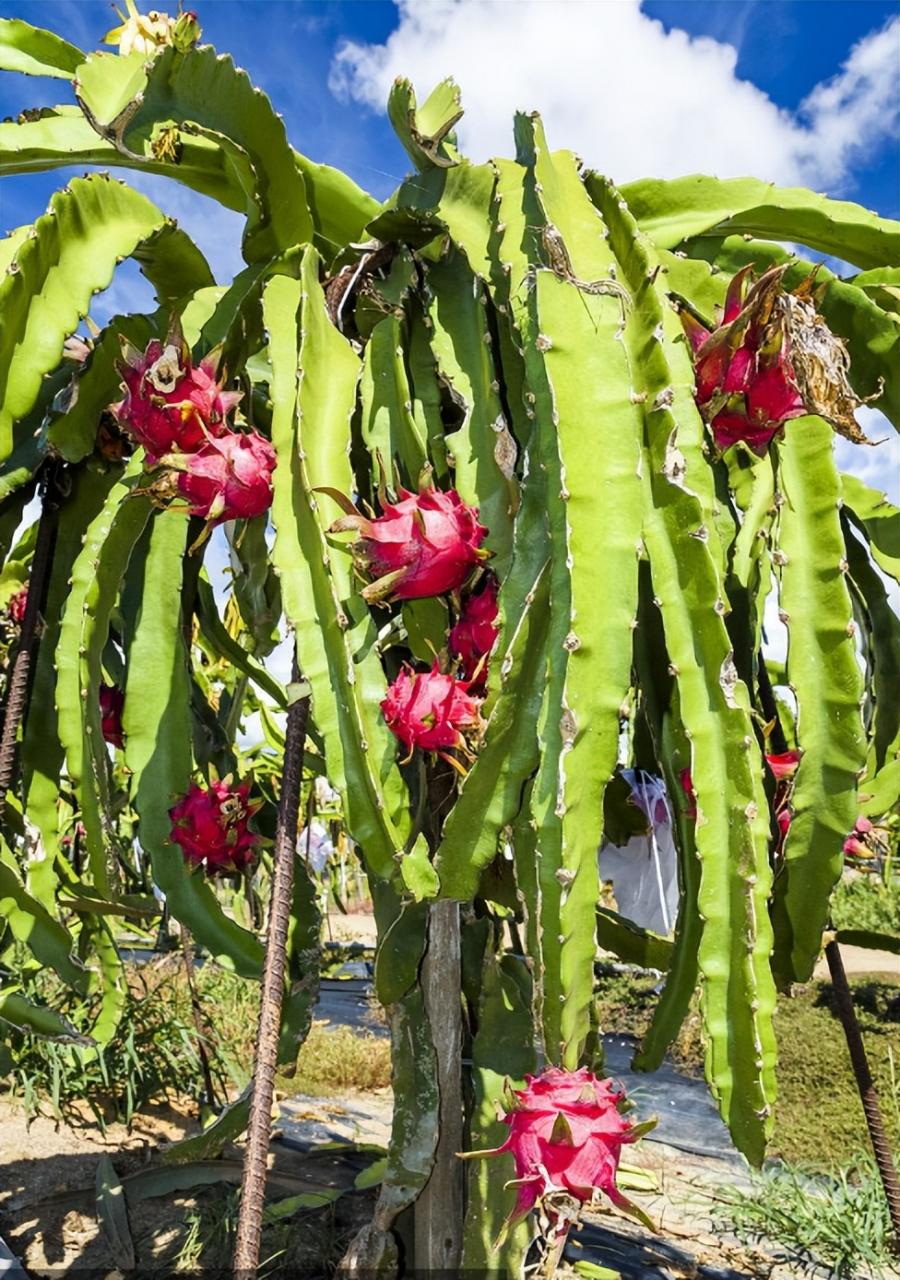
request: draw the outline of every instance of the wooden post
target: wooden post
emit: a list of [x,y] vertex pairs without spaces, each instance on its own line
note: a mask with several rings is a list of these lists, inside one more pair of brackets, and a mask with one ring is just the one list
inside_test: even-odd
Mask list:
[[438,901],[429,910],[427,948],[421,971],[422,990],[436,1055],[439,1092],[439,1136],[432,1174],[415,1203],[414,1264],[417,1275],[438,1272],[456,1274],[461,1264],[464,1220],[464,1168],[457,1156],[463,1145],[463,1116],[461,1066],[462,1034],[460,925],[458,902]]

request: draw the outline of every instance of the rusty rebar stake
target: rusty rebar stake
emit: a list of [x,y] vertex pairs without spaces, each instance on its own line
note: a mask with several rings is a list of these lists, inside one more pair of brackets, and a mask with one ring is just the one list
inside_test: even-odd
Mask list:
[[826,945],[825,953],[832,981],[839,1018],[843,1028],[875,1158],[885,1193],[893,1232],[893,1250],[900,1253],[900,1181],[885,1128],[874,1081],[869,1066],[838,943],[833,939]]
[[[258,1270],[275,1079],[286,961],[287,932],[290,918],[303,760],[309,708],[309,695],[293,701],[288,708],[282,784],[274,849],[274,870],[268,935],[262,982],[251,1101],[233,1268],[234,1280],[253,1280]],[[300,680],[295,648],[292,682],[295,686]]]
[[7,793],[12,783],[15,770],[18,733],[27,704],[35,643],[39,621],[46,597],[47,583],[55,549],[60,499],[57,465],[51,464],[41,482],[42,507],[29,574],[26,606],[20,632],[18,648],[11,668],[7,687],[0,740],[0,821],[5,819]]

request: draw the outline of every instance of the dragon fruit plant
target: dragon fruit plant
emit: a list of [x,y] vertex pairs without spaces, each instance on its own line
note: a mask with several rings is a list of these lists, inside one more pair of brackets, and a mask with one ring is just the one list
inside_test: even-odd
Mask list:
[[[0,1014],[22,1028],[66,1035],[66,1023],[16,994],[9,939],[18,938],[81,993],[92,947],[107,995],[95,1038],[109,1035],[121,973],[115,923],[135,913],[152,925],[155,886],[200,947],[242,975],[260,976],[263,945],[236,876],[206,874],[252,862],[259,892],[270,893],[270,857],[249,826],[251,782],[259,834],[270,833],[281,782],[282,714],[298,697],[265,663],[279,639],[290,633],[311,700],[306,779],[327,775],[371,884],[380,938],[374,983],[392,1024],[395,1126],[373,1224],[352,1244],[347,1263],[371,1272],[396,1257],[392,1226],[403,1209],[439,1215],[432,1188],[467,1177],[468,1213],[449,1195],[438,1267],[519,1275],[535,1229],[553,1230],[557,1183],[580,1205],[597,1188],[615,1202],[618,1149],[633,1136],[603,1075],[593,989],[597,945],[668,968],[635,1068],[655,1069],[700,988],[708,1084],[739,1149],[758,1164],[771,1131],[776,1082],[775,992],[812,975],[848,839],[896,805],[900,784],[899,624],[885,580],[899,575],[896,507],[835,463],[835,431],[869,451],[856,413],[868,401],[900,428],[900,226],[852,204],[751,179],[648,179],[621,186],[548,143],[537,115],[516,116],[513,156],[473,165],[456,149],[459,91],[447,80],[420,106],[408,81],[394,84],[388,112],[414,170],[384,205],[290,145],[281,116],[229,57],[201,43],[195,16],[140,15],[130,1],[108,51],[90,52],[19,20],[0,21],[0,69],[54,78],[61,102],[0,125],[0,174],[80,167],[43,216],[0,241],[0,543],[4,602],[26,581],[40,594],[31,686],[0,862],[9,927],[0,957]],[[680,862],[681,906],[672,938],[651,936],[599,906],[598,848],[623,768],[665,779]],[[200,250],[160,207],[108,170],[159,174],[244,216],[243,269],[235,281],[216,279]],[[316,981],[315,893],[300,868],[293,901],[280,1053],[289,1062],[310,1020]],[[92,303],[125,258],[135,259],[157,294],[154,309],[90,325]],[[244,1095],[202,1136],[212,1156],[247,1120]],[[776,608],[789,636],[785,662],[764,658],[765,609]],[[232,573],[224,600],[212,590],[210,546],[226,549]],[[452,1021],[465,1005],[471,1079],[460,1111],[461,1041]],[[34,493],[45,498],[40,525],[14,534]],[[455,1152],[505,1148],[504,1156],[460,1163]],[[242,749],[251,713],[265,741]],[[527,955],[504,946],[511,918]],[[519,1099],[502,1123],[507,1078]]]

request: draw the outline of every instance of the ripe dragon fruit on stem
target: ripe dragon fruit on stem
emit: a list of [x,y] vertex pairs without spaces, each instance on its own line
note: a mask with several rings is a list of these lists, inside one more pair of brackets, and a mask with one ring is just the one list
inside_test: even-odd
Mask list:
[[250,782],[232,785],[230,778],[212,781],[207,788],[192,782],[188,791],[169,812],[172,820],[171,840],[181,846],[185,861],[196,866],[204,865],[209,875],[243,870],[251,864],[255,857],[259,836],[249,829],[249,820],[260,804],[249,800]]
[[538,1076],[526,1076],[524,1089],[511,1091],[511,1105],[502,1119],[509,1129],[508,1139],[497,1149],[464,1153],[464,1158],[489,1157],[511,1153],[515,1169],[516,1202],[506,1222],[507,1228],[537,1208],[546,1220],[550,1237],[564,1237],[580,1206],[593,1200],[597,1191],[603,1192],[619,1209],[642,1215],[617,1189],[616,1179],[622,1146],[637,1141],[655,1122],[633,1126],[621,1111],[626,1097],[609,1079],[600,1079],[585,1067],[572,1072],[549,1066]]
[[761,457],[778,431],[790,420],[808,414],[820,415],[849,440],[870,444],[856,422],[853,411],[865,402],[856,396],[848,381],[849,358],[844,344],[833,334],[815,308],[814,272],[791,293],[781,284],[787,265],[773,267],[746,291],[753,265],[742,268],[729,283],[721,324],[711,332],[684,308],[679,313],[693,354],[696,384],[695,397],[702,416],[710,425],[717,448],[723,451],[740,441]]
[[8,616],[15,624],[21,625],[24,620],[28,598],[28,585],[24,584],[9,600],[6,607]]
[[105,741],[118,748],[122,748],[124,744],[124,734],[122,722],[122,715],[124,707],[124,692],[115,686],[101,684],[99,694],[102,730]]
[[372,580],[362,591],[363,598],[369,602],[415,599],[441,595],[459,588],[475,567],[490,556],[480,545],[489,530],[478,523],[478,509],[466,504],[455,490],[442,491],[434,488],[426,471],[416,494],[401,488],[399,500],[393,503],[382,500],[383,514],[366,518],[343,494],[325,489],[347,513],[331,526],[331,533],[354,529],[360,535],[353,547],[355,561],[361,573]]
[[173,452],[190,453],[200,448],[210,437],[222,435],[227,429],[226,418],[242,397],[240,392],[223,391],[217,380],[217,358],[209,356],[193,367],[189,350],[176,323],[171,327],[165,345],[154,338],[142,353],[123,340],[125,363],[120,366],[125,392],[123,400],[110,408],[116,419],[145,450],[148,466],[154,467],[162,456]]
[[[231,432],[209,439],[196,452],[167,454],[161,460],[162,464],[176,471],[175,492],[187,500],[189,515],[202,517],[211,526],[239,518],[248,519],[262,514],[271,506],[273,495],[272,474],[278,462],[271,443],[255,431],[245,432]],[[170,493],[171,485],[164,482],[163,488]]]
[[461,615],[449,633],[449,652],[459,660],[464,677],[474,687],[483,688],[487,678],[487,660],[500,633],[496,621],[498,614],[498,582],[494,575],[490,573],[479,591],[469,596],[464,603]]
[[441,673],[436,660],[429,672],[418,672],[405,666],[388,688],[386,696],[380,705],[388,727],[411,754],[416,747],[429,751],[443,752],[456,748],[466,749],[466,735],[480,728],[480,700],[469,695],[469,683]]

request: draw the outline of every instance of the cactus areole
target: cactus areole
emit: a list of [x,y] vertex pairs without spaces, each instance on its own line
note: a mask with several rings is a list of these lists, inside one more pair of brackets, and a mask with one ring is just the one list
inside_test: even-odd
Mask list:
[[[296,152],[278,109],[225,52],[201,44],[195,15],[140,11],[127,0],[102,55],[18,20],[0,19],[0,70],[32,73],[21,116],[0,125],[0,174],[107,167],[69,180],[34,224],[5,238],[0,286],[0,662],[5,662],[0,928],[70,989],[58,1010],[24,990],[0,992],[0,1040],[13,1012],[18,1035],[66,1036],[73,1004],[86,1033],[107,1036],[124,1003],[115,946],[133,925],[188,931],[196,948],[247,979],[262,979],[278,814],[315,811],[343,856],[311,870],[299,830],[284,959],[283,1012],[266,1033],[288,1066],[315,1014],[322,890],[333,865],[359,859],[379,931],[374,984],[392,1031],[395,1121],[374,1219],[349,1246],[347,1268],[374,1275],[399,1257],[394,1221],[416,1205],[415,1269],[522,1277],[534,1235],[557,1241],[595,1192],[615,1208],[620,1151],[637,1136],[616,1087],[595,1075],[597,949],[666,969],[637,1061],[653,1070],[699,996],[707,1081],[735,1145],[756,1165],[764,1161],[777,1099],[776,993],[812,977],[846,854],[893,853],[900,775],[896,598],[898,505],[860,478],[865,404],[900,428],[896,280],[900,225],[854,204],[749,178],[642,179],[622,185],[586,166],[531,113],[515,117],[508,155],[473,164],[458,150],[459,88],[445,80],[421,103],[408,80],[393,83],[387,110],[412,172],[382,204],[342,173]],[[680,905],[666,940],[601,905],[600,844],[663,820],[677,860]],[[166,180],[242,220],[240,273],[220,279],[167,205]],[[97,301],[127,258],[137,261],[157,296],[150,309],[110,318]],[[301,793],[285,796],[283,757],[288,710],[309,699]],[[507,1190],[500,1157],[462,1162],[446,1117],[465,1113],[466,1145],[510,1156],[517,1184]],[[202,1133],[210,1159],[247,1119],[246,1098]],[[154,201],[129,183],[132,170],[154,173]],[[50,77],[57,105],[35,110],[35,88]],[[778,653],[767,642],[773,609],[787,632]],[[468,1027],[464,1050],[448,1008]]]

